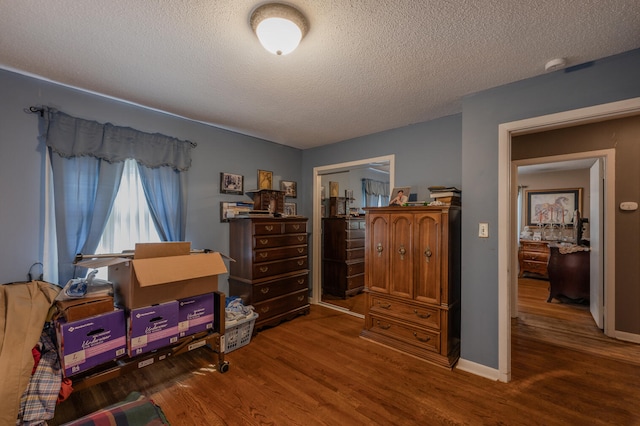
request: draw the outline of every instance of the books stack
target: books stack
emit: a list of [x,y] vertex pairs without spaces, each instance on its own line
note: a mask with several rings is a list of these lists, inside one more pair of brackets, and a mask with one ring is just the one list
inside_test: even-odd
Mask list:
[[461,190],[455,187],[433,186],[428,188],[430,191],[430,197],[439,202],[444,204],[451,205],[461,205]]

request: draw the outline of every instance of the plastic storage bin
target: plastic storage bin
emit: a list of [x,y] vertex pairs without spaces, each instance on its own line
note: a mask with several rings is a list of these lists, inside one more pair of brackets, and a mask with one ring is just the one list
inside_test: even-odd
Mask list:
[[238,320],[226,322],[225,327],[225,353],[231,352],[250,343],[253,332],[255,321],[258,317],[257,313],[253,312],[251,316]]

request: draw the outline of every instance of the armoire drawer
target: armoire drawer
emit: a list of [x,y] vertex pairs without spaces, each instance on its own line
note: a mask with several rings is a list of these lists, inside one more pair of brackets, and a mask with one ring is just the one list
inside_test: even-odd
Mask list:
[[368,321],[366,328],[372,332],[390,337],[404,342],[416,347],[436,352],[440,352],[440,333],[429,329],[422,328],[398,321],[387,317],[372,314],[367,317]]
[[392,299],[379,296],[375,294],[371,294],[369,298],[370,304],[369,308],[372,313],[376,313],[387,316],[392,316],[396,318],[416,324],[422,327],[428,327],[433,329],[440,330],[441,326],[440,321],[440,310],[435,307],[430,307],[404,302],[400,303]]

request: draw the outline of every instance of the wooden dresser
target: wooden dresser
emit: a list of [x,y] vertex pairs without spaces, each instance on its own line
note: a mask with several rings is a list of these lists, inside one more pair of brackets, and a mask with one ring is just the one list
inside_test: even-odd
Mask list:
[[308,314],[310,309],[308,298],[309,288],[307,217],[273,218],[246,218],[230,220],[230,255],[236,262],[230,262],[229,295],[241,297],[245,305],[253,305],[259,316],[254,326],[254,332],[266,326],[274,326],[284,320],[291,319],[301,314]]
[[360,293],[364,288],[364,266],[365,222],[364,217],[333,217],[322,219],[323,235],[322,274],[322,285],[323,293],[344,298]]
[[519,277],[522,277],[526,273],[532,273],[544,278],[548,278],[547,266],[548,264],[550,253],[548,242],[546,241],[520,240],[520,245],[518,253],[519,267]]
[[460,207],[455,206],[387,207],[366,209],[365,276],[366,310],[364,327],[361,336],[392,347],[444,367],[452,368],[458,360],[460,351],[460,281],[461,277],[460,254]]

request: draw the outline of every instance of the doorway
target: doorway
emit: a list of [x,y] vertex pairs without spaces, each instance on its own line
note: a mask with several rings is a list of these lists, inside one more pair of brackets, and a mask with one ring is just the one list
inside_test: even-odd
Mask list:
[[[512,135],[538,132],[547,129],[575,126],[581,124],[633,115],[640,113],[640,98],[606,104],[502,124],[499,128],[498,222],[506,224],[506,232],[499,233],[498,240],[499,354],[498,377],[499,381],[508,382],[511,378],[511,320],[513,307],[513,283],[517,278],[516,252],[517,248],[516,239],[517,234],[516,207],[517,188],[514,184],[517,180],[515,176],[517,167],[511,163],[511,139]],[[606,311],[609,316],[605,322],[605,330],[607,334],[615,332],[615,317],[611,316],[615,305],[615,270],[614,266],[615,254],[614,238],[610,238],[606,245],[604,260],[605,270],[604,279],[606,291],[605,297]],[[605,192],[605,216],[604,233],[613,237],[615,225],[614,217],[615,201],[614,168],[610,167],[607,172],[612,174]]]
[[[323,268],[322,261],[322,215],[322,210],[323,202],[322,198],[323,176],[328,176],[371,167],[374,168],[379,168],[383,167],[388,172],[389,186],[393,187],[395,171],[395,155],[390,155],[359,160],[323,166],[314,167],[313,174],[313,204],[312,227],[313,231],[312,250],[312,278],[313,282],[311,303],[318,304],[350,314],[359,317],[364,317],[359,313],[353,312],[349,309],[348,304],[341,303],[337,300],[323,300],[322,289],[322,272]],[[328,196],[327,192],[330,188],[325,188],[325,194]]]

